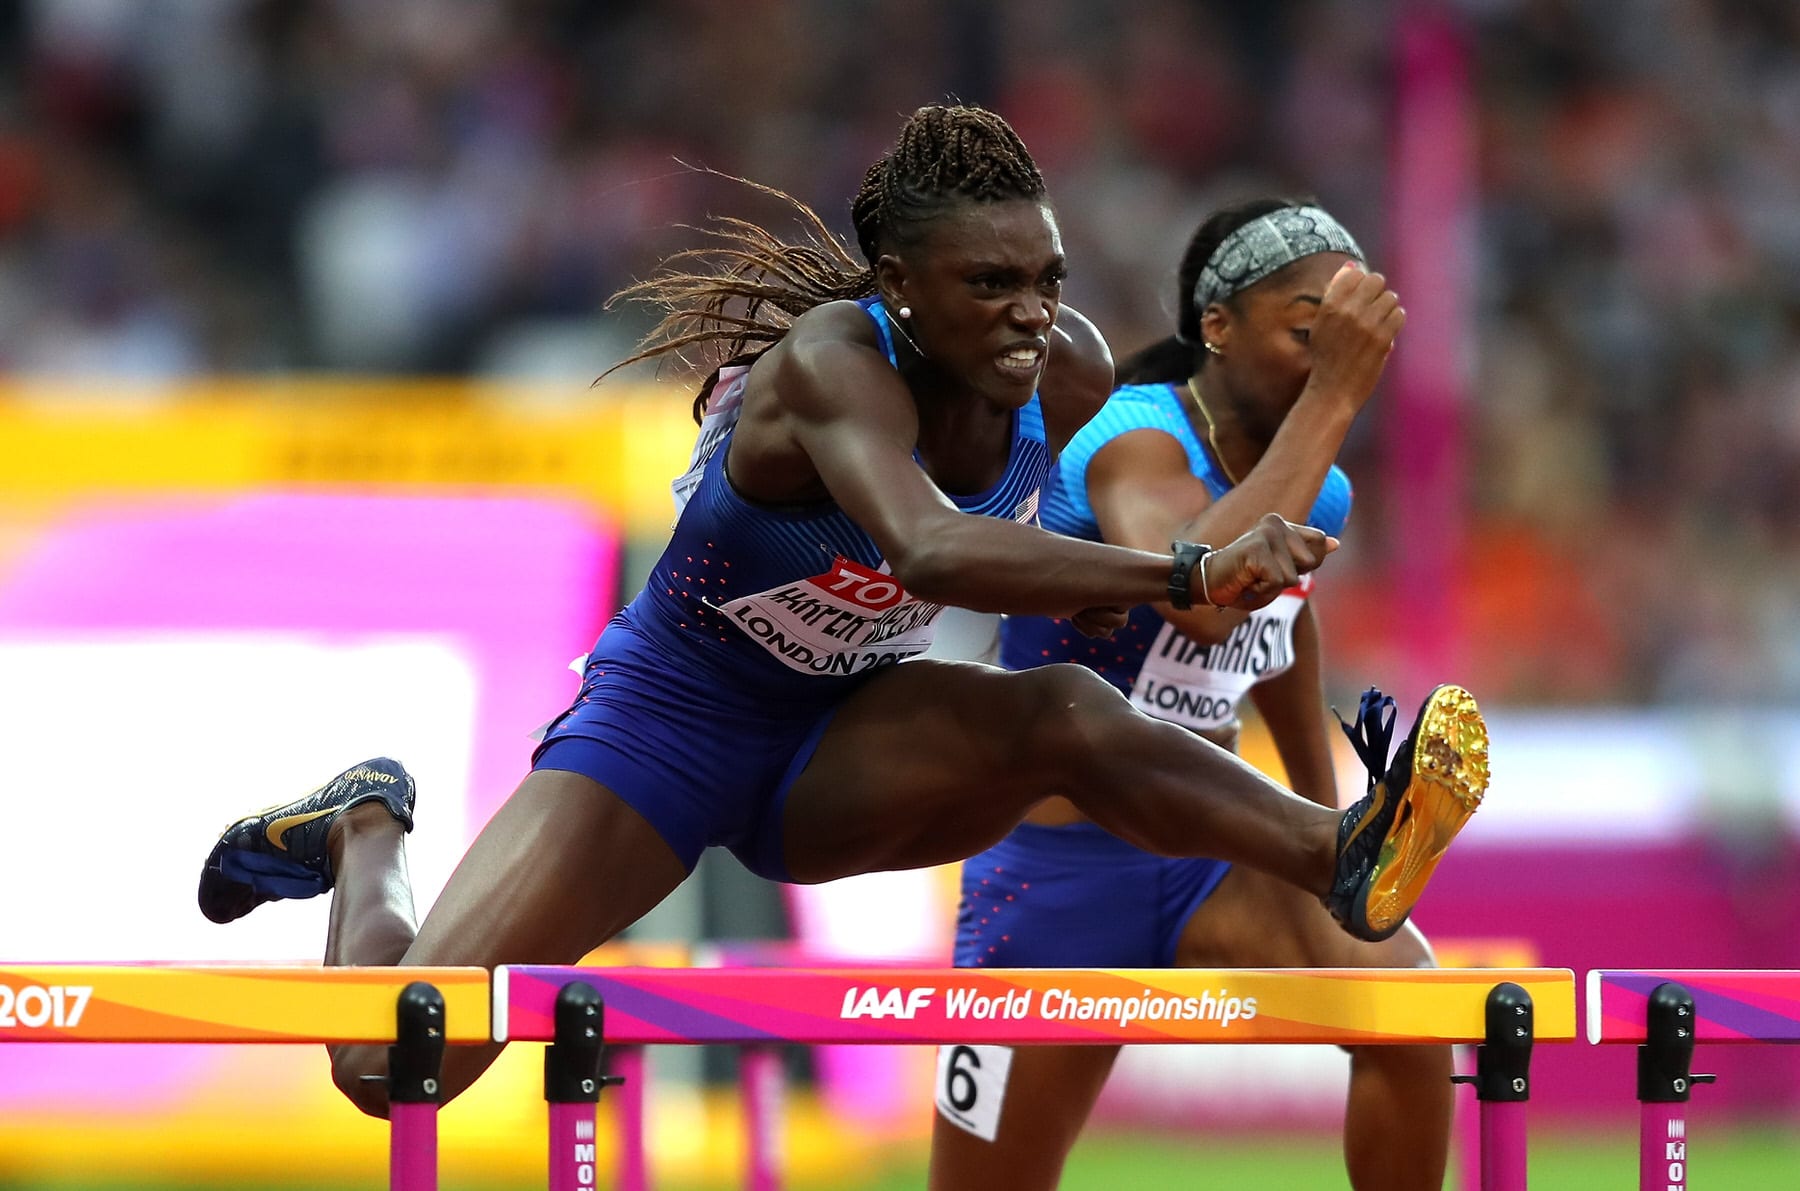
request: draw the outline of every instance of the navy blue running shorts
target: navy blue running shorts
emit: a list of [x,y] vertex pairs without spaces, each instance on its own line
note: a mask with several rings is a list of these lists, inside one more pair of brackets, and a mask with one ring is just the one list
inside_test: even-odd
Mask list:
[[1160,857],[1134,847],[1089,822],[1054,827],[1023,823],[995,847],[963,862],[954,962],[959,967],[1062,967],[1165,968],[1173,966],[1184,924],[1226,876],[1231,865],[1220,860]]
[[782,847],[782,817],[788,790],[813,755],[839,701],[797,704],[760,702],[681,673],[676,662],[631,625],[617,619],[609,625],[584,672],[581,688],[572,706],[551,724],[533,757],[533,768],[577,772],[607,787],[649,822],[690,872],[707,846],[725,846],[752,871],[770,880],[790,881]]

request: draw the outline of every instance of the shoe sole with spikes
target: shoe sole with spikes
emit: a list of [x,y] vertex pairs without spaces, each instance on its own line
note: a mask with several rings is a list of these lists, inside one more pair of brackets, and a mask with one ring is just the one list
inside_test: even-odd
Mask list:
[[1442,685],[1426,698],[1414,726],[1390,764],[1383,782],[1387,794],[1401,787],[1398,807],[1361,893],[1350,906],[1350,927],[1357,936],[1376,941],[1398,931],[1419,899],[1444,853],[1483,800],[1489,781],[1488,734],[1474,697],[1457,685]]

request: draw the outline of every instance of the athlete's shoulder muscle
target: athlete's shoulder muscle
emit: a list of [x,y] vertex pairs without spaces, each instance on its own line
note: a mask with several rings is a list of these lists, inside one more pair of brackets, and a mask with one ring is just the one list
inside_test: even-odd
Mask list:
[[786,337],[755,360],[746,381],[743,409],[728,461],[733,483],[748,496],[772,503],[812,501],[830,493],[819,454],[837,440],[872,436],[910,449],[916,433],[916,410],[881,350],[868,315],[853,302],[828,303],[798,316]]
[[[924,521],[956,511],[911,455],[918,438],[917,408],[906,385],[876,343],[869,318],[851,303],[837,303],[838,312],[821,307],[797,320],[793,331],[752,368],[761,369],[766,407],[774,416],[764,440],[775,445],[758,462],[786,463],[786,472],[764,477],[768,492],[787,493],[782,484],[801,471],[869,535],[898,573],[903,555],[925,537],[917,530]],[[738,466],[738,443],[730,460],[733,482],[747,489]],[[872,329],[865,338],[855,318]],[[802,326],[815,312],[826,316]],[[759,452],[754,448],[746,454],[755,461]],[[748,493],[768,499],[762,490]]]
[[1050,337],[1050,350],[1039,388],[1049,446],[1059,452],[1069,440],[1105,403],[1113,384],[1113,361],[1108,345],[1094,324],[1071,306],[1062,306]]
[[843,404],[855,404],[872,374],[892,382],[892,371],[880,349],[871,318],[856,304],[845,300],[817,306],[799,316],[782,340],[757,359],[750,373],[747,400],[806,417],[833,416]]

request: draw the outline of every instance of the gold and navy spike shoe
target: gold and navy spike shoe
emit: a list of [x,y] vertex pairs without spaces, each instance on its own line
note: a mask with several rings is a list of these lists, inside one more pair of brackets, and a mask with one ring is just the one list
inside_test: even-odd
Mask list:
[[198,902],[203,915],[217,923],[232,922],[267,901],[313,897],[330,890],[334,882],[327,845],[330,826],[341,813],[364,802],[379,801],[407,832],[412,831],[416,789],[415,781],[397,761],[380,756],[351,767],[311,793],[293,802],[271,807],[240,820],[225,830],[207,858],[199,883]]
[[1349,933],[1372,942],[1390,937],[1403,925],[1451,841],[1482,802],[1489,778],[1487,729],[1473,697],[1459,686],[1441,685],[1428,695],[1410,732],[1388,764],[1386,757],[1393,731],[1394,701],[1373,687],[1363,694],[1354,726],[1341,724],[1369,772],[1369,792],[1346,811],[1340,825],[1336,878],[1323,903]]

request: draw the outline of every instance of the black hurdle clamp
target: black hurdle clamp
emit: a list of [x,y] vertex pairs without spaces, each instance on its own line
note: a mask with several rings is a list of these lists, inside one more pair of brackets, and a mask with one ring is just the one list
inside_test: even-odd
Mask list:
[[1485,1012],[1485,1042],[1477,1047],[1477,1069],[1474,1075],[1452,1075],[1452,1082],[1475,1084],[1477,1100],[1493,1102],[1524,1102],[1530,1099],[1529,1067],[1534,1038],[1534,1008],[1530,993],[1517,983],[1504,982],[1494,986],[1487,997]]
[[445,1001],[440,991],[428,982],[416,981],[407,985],[399,995],[396,1010],[397,1025],[396,1042],[388,1048],[388,1098],[391,1103],[437,1104],[441,1100],[441,1069],[445,1045]]
[[1716,1082],[1716,1075],[1690,1073],[1695,1041],[1696,1010],[1693,995],[1680,983],[1664,982],[1655,988],[1648,999],[1646,1022],[1646,1042],[1637,1048],[1637,1099],[1647,1103],[1684,1103],[1689,1101],[1694,1084]]
[[600,994],[591,984],[575,980],[559,989],[554,1006],[554,1041],[546,1047],[544,1059],[544,1098],[549,1103],[598,1103],[602,1088],[624,1084],[624,1077],[603,1075],[600,1071],[604,1047],[604,1007]]

